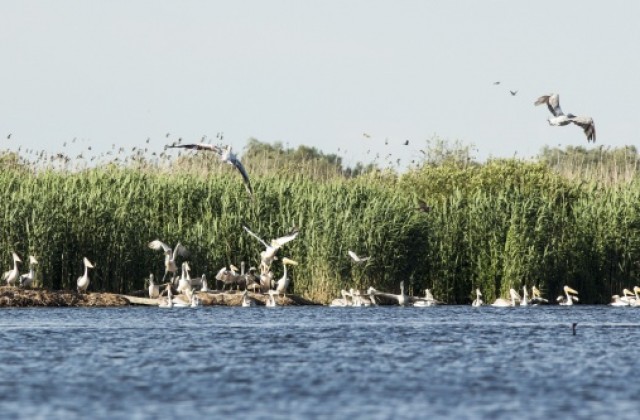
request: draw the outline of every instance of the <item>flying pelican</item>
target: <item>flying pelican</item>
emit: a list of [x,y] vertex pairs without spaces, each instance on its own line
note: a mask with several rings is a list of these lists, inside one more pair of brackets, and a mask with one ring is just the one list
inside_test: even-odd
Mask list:
[[149,298],[158,298],[159,294],[159,290],[160,286],[155,284],[154,281],[154,275],[151,273],[149,277],[149,283],[148,290]]
[[84,274],[77,279],[77,289],[78,293],[85,292],[87,291],[90,281],[88,274],[88,268],[94,268],[94,265],[85,257],[83,258],[84,270]]
[[596,142],[596,136],[595,125],[591,117],[582,117],[576,116],[570,113],[565,115],[560,107],[558,94],[553,93],[548,95],[544,95],[540,97],[535,101],[534,105],[546,104],[553,116],[554,117],[548,119],[549,124],[553,126],[564,126],[572,123],[581,127],[586,135],[588,142]]
[[34,266],[38,264],[37,259],[33,256],[29,256],[29,273],[21,275],[19,283],[21,287],[26,288],[31,286],[35,277]]
[[284,271],[283,273],[283,277],[279,279],[276,283],[276,291],[278,295],[283,294],[286,296],[286,291],[290,283],[290,279],[287,275],[287,265],[297,265],[299,264],[295,261],[285,257],[282,261]]
[[371,286],[368,290],[369,295],[381,296],[392,299],[396,300],[400,306],[407,306],[413,303],[416,299],[406,294],[405,293],[404,285],[404,281],[400,281],[400,293],[399,295],[388,293],[384,293],[378,291]]
[[568,306],[574,305],[573,301],[578,302],[579,300],[577,296],[574,296],[578,294],[579,293],[575,290],[566,285],[565,285],[563,289],[565,294],[565,296],[558,296],[557,300],[559,303],[559,305]]
[[7,285],[11,286],[15,286],[18,281],[19,277],[19,273],[18,264],[22,262],[18,255],[13,251],[12,254],[14,264],[13,269],[8,271],[3,274],[3,280],[6,281]]
[[205,143],[200,143],[196,144],[175,145],[167,146],[169,148],[183,148],[195,150],[209,151],[217,153],[221,161],[234,166],[240,173],[244,181],[245,187],[250,196],[252,196],[253,192],[248,175],[243,165],[234,153],[232,153],[232,149],[230,145],[223,147],[221,147]]
[[165,273],[163,277],[162,282],[164,282],[166,275],[170,272],[175,276],[177,269],[176,259],[178,255],[185,257],[189,254],[187,250],[181,243],[178,243],[173,251],[171,249],[168,245],[163,242],[159,240],[154,240],[148,244],[148,247],[155,250],[162,250],[165,254]]
[[275,239],[269,244],[254,233],[245,225],[242,227],[252,236],[262,243],[267,248],[260,253],[261,259],[261,270],[263,273],[269,270],[271,264],[276,257],[276,252],[285,244],[296,238],[299,232],[298,229],[294,227],[291,232],[284,236]]
[[498,307],[515,307],[517,301],[518,303],[521,299],[519,295],[515,289],[511,288],[509,292],[510,294],[510,300],[499,298],[493,303],[492,302],[491,306]]
[[372,257],[361,257],[359,256],[354,252],[350,250],[348,250],[348,254],[352,259],[355,263],[361,263],[366,261],[370,259]]
[[476,299],[472,302],[472,306],[474,307],[478,307],[482,306],[484,302],[483,301],[481,297],[483,295],[478,287],[476,290]]

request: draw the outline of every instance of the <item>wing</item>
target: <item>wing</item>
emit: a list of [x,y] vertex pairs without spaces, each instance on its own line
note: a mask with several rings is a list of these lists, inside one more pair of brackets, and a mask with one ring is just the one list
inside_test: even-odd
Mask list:
[[559,94],[551,94],[549,95],[544,95],[540,97],[535,101],[534,105],[537,106],[543,104],[547,104],[548,108],[552,115],[556,116],[564,115],[560,107],[559,102]]
[[194,150],[199,150],[216,152],[216,153],[220,154],[221,152],[220,148],[214,145],[209,144],[205,143],[196,143],[198,144],[171,145],[165,146],[168,148],[182,148]]
[[571,119],[571,122],[583,128],[584,133],[587,137],[588,142],[596,142],[596,134],[595,125],[592,118],[588,117],[575,117]]
[[188,251],[185,246],[184,246],[179,242],[178,242],[173,252],[173,258],[177,257],[179,255],[185,257],[189,256],[188,255]]
[[237,168],[237,169],[240,173],[242,175],[245,186],[250,196],[252,196],[253,192],[250,182],[249,177],[245,169],[242,164],[237,158],[234,158],[229,161]]
[[163,242],[159,240],[154,240],[148,244],[148,247],[155,250],[161,250],[165,252],[169,252],[172,250],[171,249],[168,245]]
[[360,259],[354,251],[348,250],[348,255],[354,260],[352,261],[359,262],[360,260]]
[[291,241],[296,238],[299,232],[296,227],[294,230],[288,234],[282,237],[278,238],[275,239],[271,241],[271,245],[275,247],[279,247]]
[[248,233],[259,241],[266,247],[268,248],[269,246],[266,242],[250,230],[247,226],[243,225],[244,230],[248,232]]

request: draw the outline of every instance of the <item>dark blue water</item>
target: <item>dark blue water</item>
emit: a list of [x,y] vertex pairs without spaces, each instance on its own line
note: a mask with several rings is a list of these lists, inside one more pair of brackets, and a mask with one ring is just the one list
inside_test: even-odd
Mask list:
[[[317,307],[243,308],[214,307],[174,309],[140,308],[108,309],[3,309],[0,313],[0,409],[4,418],[120,418],[159,418],[197,416],[228,416],[252,418],[443,418],[540,418],[544,416],[579,418],[636,418],[640,403],[638,347],[640,340],[640,309],[585,306],[545,307],[508,309],[449,306],[430,308],[321,308]],[[571,332],[571,322],[578,322],[577,336]]]

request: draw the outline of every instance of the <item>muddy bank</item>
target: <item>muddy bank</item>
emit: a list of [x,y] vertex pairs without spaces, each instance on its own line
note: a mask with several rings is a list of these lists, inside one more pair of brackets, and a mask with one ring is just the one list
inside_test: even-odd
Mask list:
[[[73,291],[53,291],[41,289],[22,289],[5,286],[0,288],[0,307],[117,307],[133,305],[145,305],[154,306],[158,304],[157,299],[145,299],[146,293],[141,291],[130,294],[136,299],[127,298],[127,296],[117,294],[92,292],[87,294],[79,294]],[[206,292],[198,292],[198,296],[203,306],[241,306],[242,294],[238,292]],[[312,305],[318,304],[299,296],[294,295],[276,297],[277,304],[283,306]],[[266,304],[268,296],[249,292],[249,296],[258,306]]]

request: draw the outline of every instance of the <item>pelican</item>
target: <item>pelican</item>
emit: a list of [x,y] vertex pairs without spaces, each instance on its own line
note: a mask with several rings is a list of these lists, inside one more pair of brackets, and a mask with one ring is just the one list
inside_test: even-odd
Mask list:
[[625,288],[624,290],[623,288],[623,295],[621,299],[629,305],[635,300],[635,296],[634,292],[630,291],[630,290]]
[[85,257],[83,258],[84,268],[84,274],[77,279],[77,289],[78,293],[85,292],[87,291],[90,281],[88,274],[88,268],[94,268],[94,265]]
[[202,274],[201,282],[202,284],[200,292],[209,292],[209,290],[206,277],[205,274]]
[[273,291],[274,290],[269,290],[268,294],[268,298],[266,302],[265,306],[270,307],[274,307],[278,306],[274,296],[277,292]]
[[426,307],[441,304],[441,302],[437,301],[434,297],[430,289],[425,289],[425,297],[423,298],[418,298],[413,302],[413,306],[418,307]]
[[223,290],[225,290],[225,285],[229,285],[231,289],[234,284],[236,284],[238,276],[238,269],[232,263],[228,271],[226,267],[221,268],[216,275],[215,278],[223,283]]
[[260,278],[256,273],[257,269],[254,267],[250,267],[245,277],[246,288],[247,290],[251,290],[254,292],[259,291],[261,287],[260,282]]
[[492,302],[491,306],[498,307],[515,307],[517,303],[515,302],[519,302],[521,299],[519,295],[515,289],[511,288],[509,292],[510,294],[510,300],[499,298],[493,303]]
[[149,277],[149,283],[148,290],[149,298],[158,298],[159,294],[159,290],[160,286],[155,284],[154,281],[154,275],[151,273]]
[[248,175],[243,165],[234,153],[232,153],[232,149],[230,145],[222,147],[204,143],[200,143],[196,144],[175,145],[167,146],[169,148],[182,148],[203,151],[209,151],[217,153],[221,161],[234,166],[241,174],[246,189],[249,195],[252,196],[253,192]]
[[640,287],[635,285],[633,290],[635,297],[636,298],[631,301],[631,306],[638,307],[636,306],[640,306]]
[[542,298],[540,290],[534,285],[533,287],[532,285],[532,296],[531,303],[535,304],[544,303],[548,303],[548,299]]
[[352,306],[352,298],[351,293],[343,289],[341,292],[342,298],[337,298],[333,300],[329,306],[336,307],[343,307]]
[[359,256],[354,252],[350,250],[348,250],[348,254],[352,259],[355,263],[361,263],[366,261],[370,259],[372,257],[361,257]]
[[574,305],[573,301],[578,302],[579,300],[577,296],[574,296],[578,294],[579,293],[575,290],[566,285],[565,285],[563,289],[565,294],[565,296],[558,296],[557,300],[559,303],[559,305],[568,306]]
[[187,261],[182,263],[182,269],[181,276],[178,282],[177,291],[180,293],[186,293],[187,290],[191,290],[192,288],[191,284],[191,280],[189,272],[190,272],[190,267]]
[[270,271],[267,272],[260,275],[260,288],[261,292],[265,293],[269,291],[272,287],[273,283],[273,273]]
[[287,275],[287,265],[297,265],[299,264],[295,261],[285,257],[282,261],[284,271],[283,273],[283,277],[279,279],[276,283],[276,291],[278,295],[283,294],[286,296],[286,291],[290,283],[290,280]]
[[12,254],[14,264],[13,269],[8,271],[3,274],[3,280],[6,281],[7,285],[11,286],[15,286],[18,281],[19,277],[19,273],[18,264],[22,262],[18,255],[13,251]]
[[26,288],[31,286],[35,277],[34,266],[38,264],[37,259],[33,256],[29,256],[29,273],[21,275],[19,283],[21,287]]
[[165,254],[165,273],[163,277],[162,282],[164,282],[167,275],[170,272],[175,276],[177,269],[176,259],[178,255],[185,257],[189,254],[187,250],[181,243],[178,243],[173,251],[168,245],[163,242],[159,240],[154,240],[148,244],[148,247],[155,250],[162,250]]
[[166,300],[159,300],[159,302],[158,306],[161,308],[172,308],[173,306],[173,302],[171,288],[171,284],[168,284],[166,288],[167,291],[167,295]]
[[520,302],[520,306],[528,306],[530,303],[529,296],[526,285],[524,286],[523,287],[523,294],[522,299]]
[[245,290],[242,295],[242,307],[251,307],[255,306],[255,301],[249,298],[247,289]]
[[540,97],[535,101],[534,105],[546,104],[548,108],[553,116],[548,119],[549,125],[556,126],[564,126],[572,123],[581,127],[586,135],[588,142],[596,142],[596,136],[595,125],[591,117],[582,117],[576,116],[570,113],[565,115],[560,107],[558,94],[553,93],[548,95],[544,95]]
[[609,305],[612,306],[620,307],[624,307],[629,306],[629,303],[628,302],[623,300],[619,295],[613,295],[612,298],[612,300]]
[[378,291],[372,287],[369,288],[368,293],[370,295],[381,296],[392,299],[396,300],[400,306],[406,306],[412,304],[416,299],[406,294],[405,293],[404,285],[404,281],[400,281],[400,293],[399,295],[388,293],[384,293]]
[[264,272],[269,270],[271,264],[276,257],[276,252],[285,244],[296,238],[299,232],[297,228],[294,227],[291,232],[284,236],[272,240],[269,244],[250,230],[247,226],[243,225],[243,228],[252,236],[262,243],[267,248],[261,252],[261,271]]
[[477,299],[473,300],[472,305],[474,307],[478,307],[482,306],[484,302],[483,301],[481,297],[483,295],[478,287],[476,290],[476,298]]

